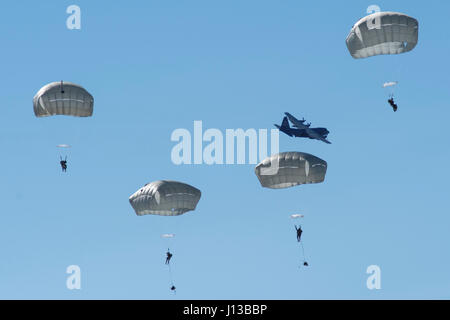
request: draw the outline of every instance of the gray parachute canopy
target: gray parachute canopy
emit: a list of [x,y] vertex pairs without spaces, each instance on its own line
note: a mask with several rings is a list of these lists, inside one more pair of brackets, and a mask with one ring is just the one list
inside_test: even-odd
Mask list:
[[376,12],[361,19],[353,26],[346,40],[347,48],[354,59],[370,57],[376,55],[389,54],[398,54],[410,51],[415,47],[418,41],[418,21],[411,17],[401,13],[393,12]]
[[327,168],[327,162],[317,157],[310,154],[299,152],[283,152],[272,156],[265,159],[255,167],[255,172],[260,182],[263,187],[275,189],[286,188],[302,184],[319,183],[324,181]]
[[73,83],[60,81],[48,84],[40,89],[34,97],[33,100],[33,106],[36,117],[45,117],[55,115],[65,115],[79,117],[87,117],[92,116],[94,100],[92,95],[82,87]]
[[155,215],[174,216],[180,215],[192,210],[195,210],[197,204],[201,196],[201,191],[194,187],[184,183],[175,181],[160,180],[147,184],[128,198],[137,215],[144,215],[151,214]]

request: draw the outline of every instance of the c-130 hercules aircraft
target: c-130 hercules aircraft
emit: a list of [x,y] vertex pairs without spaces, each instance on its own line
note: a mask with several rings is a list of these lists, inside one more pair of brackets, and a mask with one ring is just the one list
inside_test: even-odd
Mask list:
[[[281,126],[274,124],[278,129],[284,133],[292,137],[303,137],[311,139],[315,139],[320,140],[328,144],[332,143],[326,139],[329,132],[326,128],[310,128],[311,123],[304,124],[306,119],[299,120],[286,111],[285,113],[286,116],[283,119]],[[289,124],[289,120],[290,121],[295,128],[291,128]]]

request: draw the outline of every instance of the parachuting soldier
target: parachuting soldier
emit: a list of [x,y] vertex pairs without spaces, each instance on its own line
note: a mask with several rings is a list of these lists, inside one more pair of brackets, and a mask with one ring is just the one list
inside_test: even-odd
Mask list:
[[171,259],[173,255],[174,254],[170,253],[169,248],[166,254],[167,255],[165,264],[167,265],[169,264]]
[[67,156],[64,161],[63,159],[62,161],[62,157],[60,157],[61,161],[60,162],[61,167],[63,172],[66,172],[67,168]]
[[398,108],[397,104],[394,101],[393,97],[392,96],[389,100],[388,98],[388,103],[390,104],[393,109],[394,112],[396,112]]
[[297,241],[299,242],[301,241],[301,237],[303,230],[302,231],[301,226],[297,227],[295,224],[296,233],[297,237]]

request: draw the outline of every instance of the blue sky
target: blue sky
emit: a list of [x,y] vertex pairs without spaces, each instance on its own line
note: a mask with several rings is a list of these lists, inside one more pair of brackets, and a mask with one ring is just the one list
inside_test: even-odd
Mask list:
[[[57,299],[413,299],[450,298],[448,163],[450,159],[448,125],[450,30],[447,23],[450,4],[446,1],[413,2],[409,1],[313,1],[246,1],[8,1],[0,12],[1,67],[0,168],[0,298]],[[204,129],[271,128],[273,123],[280,123],[285,110],[329,129],[330,144],[280,135],[280,151],[299,151],[313,154],[329,162],[325,183],[280,190],[262,189],[254,173],[254,165],[174,165],[169,157],[174,144],[169,138],[175,128],[193,129],[193,120],[202,120]],[[377,4],[384,11],[399,11],[419,19],[419,43],[411,53],[358,60],[351,58],[344,43],[349,30],[371,4]],[[152,216],[136,217],[127,198],[144,184],[161,178],[188,182],[203,192],[196,211],[174,218]],[[31,98],[46,83],[63,80],[74,82],[86,88],[95,98],[94,117],[84,119],[65,117],[35,118]],[[303,213],[304,242],[309,268],[299,269],[300,255],[290,214]],[[169,293],[169,273],[163,262],[168,243],[159,234],[175,232],[173,267],[177,296]],[[65,268],[73,264],[81,266],[82,290],[67,290]],[[66,29],[66,8],[73,3],[81,7],[82,30]],[[394,114],[387,104],[382,82],[399,80],[395,95],[400,109]],[[366,268],[373,263],[381,268],[381,290],[366,289]],[[57,144],[70,143],[68,173],[61,174]]]

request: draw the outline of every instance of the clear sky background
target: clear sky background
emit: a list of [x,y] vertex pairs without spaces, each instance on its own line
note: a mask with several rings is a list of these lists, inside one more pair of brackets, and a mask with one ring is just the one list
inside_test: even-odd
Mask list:
[[[0,298],[55,299],[387,299],[450,298],[449,131],[449,85],[450,29],[448,25],[449,1],[189,1],[5,1],[0,12],[1,69],[0,78],[2,112],[0,118]],[[193,120],[202,120],[204,129],[273,128],[273,123],[280,123],[285,111],[329,129],[330,144],[280,135],[280,151],[299,151],[313,154],[329,162],[325,183],[275,190],[261,188],[252,165],[174,165],[171,161],[171,132],[179,127],[193,131]],[[366,7],[375,3],[384,11],[398,11],[419,19],[419,43],[412,52],[396,56],[381,56],[355,61],[348,52],[344,41],[353,24],[366,14]],[[197,210],[178,217],[136,216],[127,198],[147,182],[169,178],[188,183],[203,191]],[[32,110],[32,97],[46,83],[63,80],[74,82],[86,88],[96,99],[92,118],[53,117],[37,119]],[[301,256],[290,214],[303,212],[304,244],[309,268],[299,268]],[[172,269],[177,292],[176,297],[169,291],[170,279],[164,260],[168,242],[160,238],[160,233],[174,232]],[[66,289],[66,267],[73,264],[81,266],[82,290]],[[82,30],[66,29],[66,8],[73,3],[81,7]],[[381,290],[366,289],[366,268],[373,263],[381,268]],[[395,80],[400,81],[395,92],[399,110],[393,113],[381,84]],[[59,164],[61,142],[74,146],[68,152],[68,172],[62,174]]]

